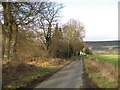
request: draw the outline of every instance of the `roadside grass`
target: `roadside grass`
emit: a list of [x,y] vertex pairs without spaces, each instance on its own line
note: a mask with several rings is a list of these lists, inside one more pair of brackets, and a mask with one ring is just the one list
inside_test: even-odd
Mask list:
[[23,86],[29,82],[31,82],[33,80],[39,78],[37,77],[41,78],[39,77],[43,78],[41,77],[51,72],[53,72],[57,70],[61,67],[63,66],[57,66],[55,67],[51,67],[41,68],[24,77],[18,78],[18,79],[13,81],[4,87],[7,88],[18,88],[22,86]]
[[97,87],[104,88],[116,88],[118,85],[117,81],[113,80],[115,81],[112,81],[107,79],[103,76],[102,76],[100,72],[94,72],[95,73],[91,73],[89,76],[89,77],[93,82],[94,80],[94,84],[95,83],[99,86]]
[[[86,58],[85,56],[84,61],[84,67],[85,73],[89,74],[88,75],[88,79],[89,77],[90,79],[94,84],[100,88],[111,88],[115,89],[113,88],[118,88],[118,67],[117,69],[114,67],[114,63],[118,62],[116,57],[118,56],[116,55],[109,56],[113,58],[112,59],[111,61],[107,61],[112,58],[108,58],[109,55],[103,55],[101,56],[100,54],[99,59],[97,55],[96,56],[90,56]],[[97,57],[97,61],[96,59],[95,57]],[[107,59],[106,61],[105,59],[106,57]],[[114,60],[115,57],[115,62]],[[102,59],[102,63],[101,61]],[[103,59],[104,58],[104,61]]]
[[26,85],[34,80],[40,78],[38,79],[45,77],[43,76],[50,74],[48,73],[53,73],[61,68],[72,61],[74,60],[72,59],[63,59],[55,58],[57,59],[50,58],[48,59],[44,59],[44,61],[42,60],[37,60],[33,61],[29,60],[25,62],[19,63],[20,64],[16,63],[16,64],[13,62],[7,62],[9,61],[3,62],[3,74],[2,72],[3,78],[3,88],[6,89],[14,89],[19,88]]

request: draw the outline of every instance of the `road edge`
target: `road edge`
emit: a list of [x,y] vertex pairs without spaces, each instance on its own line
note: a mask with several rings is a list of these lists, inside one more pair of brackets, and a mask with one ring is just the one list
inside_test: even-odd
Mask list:
[[47,74],[42,77],[37,77],[39,78],[35,79],[28,83],[24,86],[18,88],[15,90],[24,89],[26,88],[27,89],[32,89],[30,90],[34,89],[34,88],[45,80],[46,80],[52,76],[63,68],[67,66],[76,60],[71,60],[71,61],[62,67],[55,71],[51,72]]

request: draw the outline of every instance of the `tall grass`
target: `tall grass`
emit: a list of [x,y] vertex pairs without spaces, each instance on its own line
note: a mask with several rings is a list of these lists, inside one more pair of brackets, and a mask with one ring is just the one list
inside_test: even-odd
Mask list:
[[[115,67],[113,63],[116,63],[117,61],[117,58],[115,56],[111,56],[111,58],[107,58],[107,55],[97,55],[93,57],[89,57],[84,60],[85,71],[88,75],[88,76],[98,87],[102,88],[118,88],[118,67]],[[93,58],[95,57],[98,59]],[[111,59],[111,61],[108,60]],[[115,60],[116,58],[116,61],[113,60]],[[118,89],[114,89],[116,90]]]

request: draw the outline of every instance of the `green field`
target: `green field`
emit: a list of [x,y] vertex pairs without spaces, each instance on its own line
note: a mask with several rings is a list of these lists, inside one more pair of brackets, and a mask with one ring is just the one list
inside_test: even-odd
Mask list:
[[95,54],[94,57],[98,59],[97,60],[105,61],[106,62],[118,65],[120,68],[120,55],[99,55]]

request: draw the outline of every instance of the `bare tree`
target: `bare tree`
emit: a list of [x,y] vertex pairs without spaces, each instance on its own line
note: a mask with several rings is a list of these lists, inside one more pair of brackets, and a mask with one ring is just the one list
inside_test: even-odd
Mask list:
[[2,30],[3,40],[2,38],[3,44],[3,55],[2,55],[4,59],[5,54],[9,60],[10,54],[10,52],[13,52],[13,55],[16,56],[17,44],[17,39],[19,32],[21,29],[25,29],[26,27],[32,29],[38,27],[40,27],[36,29],[38,30],[39,29],[43,30],[44,34],[43,35],[45,39],[45,42],[47,49],[51,42],[51,36],[53,25],[57,22],[59,15],[60,11],[63,7],[63,5],[55,2],[49,2],[45,1],[43,2],[42,0],[39,2],[2,2],[3,12],[3,17]]
[[[2,33],[2,44],[3,48],[2,53],[3,59],[6,51],[6,55],[9,60],[11,50],[12,50],[15,56],[16,52],[16,46],[17,42],[18,30],[24,26],[22,25],[27,25],[33,21],[34,19],[35,9],[34,11],[35,7],[30,3],[24,2],[2,2],[3,11],[3,15],[4,19],[3,17]],[[12,46],[13,48],[10,47]]]
[[41,28],[43,31],[45,39],[45,43],[48,50],[48,48],[51,42],[51,35],[53,26],[55,25],[57,21],[60,16],[60,12],[63,7],[63,5],[55,2],[44,2],[42,3],[46,6],[45,7],[42,11],[38,11],[39,15],[39,20],[38,18],[39,22],[39,23],[41,27]]
[[[83,38],[85,34],[84,35],[85,29],[84,31],[84,26],[82,26],[81,22],[77,20],[72,19],[68,21],[63,27],[63,34],[65,39],[68,43],[68,47],[70,47],[70,45],[72,45],[75,52],[77,51],[81,51],[79,50],[83,48],[83,43],[82,45]],[[70,52],[68,48],[68,57],[70,54]]]
[[76,37],[80,39],[81,40],[84,38],[85,34],[85,30],[83,24],[79,21],[74,19],[70,19],[63,27],[64,33],[66,35],[63,35],[67,37],[65,38],[73,39],[77,38]]

